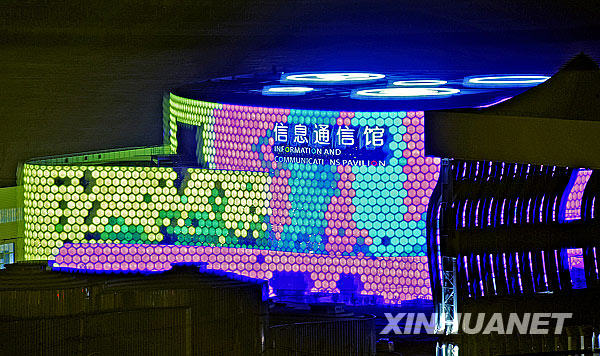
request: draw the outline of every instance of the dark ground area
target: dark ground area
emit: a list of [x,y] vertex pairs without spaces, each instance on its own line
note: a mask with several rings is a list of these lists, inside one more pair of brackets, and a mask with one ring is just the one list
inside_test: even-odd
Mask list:
[[27,1],[7,0],[0,4],[0,118],[0,186],[14,185],[17,163],[33,157],[111,148],[161,143],[161,95],[166,90],[181,83],[218,76],[270,70],[274,64],[278,69],[297,70],[343,69],[362,70],[460,71],[476,74],[501,73],[552,73],[567,59],[582,50],[600,60],[600,11],[594,1],[557,2],[439,1],[416,3],[409,1],[231,1],[173,1],[167,0],[83,2],[74,0],[52,1]]

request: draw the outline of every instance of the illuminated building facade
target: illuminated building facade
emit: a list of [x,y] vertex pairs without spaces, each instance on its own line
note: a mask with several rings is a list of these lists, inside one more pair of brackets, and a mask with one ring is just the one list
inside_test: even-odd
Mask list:
[[[271,295],[319,293],[345,295],[349,298],[372,298],[373,302],[397,303],[416,299],[431,299],[426,233],[428,204],[439,177],[440,158],[424,156],[424,111],[432,108],[481,107],[509,98],[547,79],[543,76],[516,76],[489,78],[426,78],[393,74],[350,72],[346,73],[302,73],[224,78],[187,85],[171,92],[165,103],[165,146],[78,155],[30,161],[23,168],[25,236],[25,259],[52,260],[54,268],[95,270],[150,271],[169,269],[173,263],[206,263],[208,268],[269,280]],[[590,174],[580,171],[562,203],[568,207],[565,219],[577,219],[579,192]]]

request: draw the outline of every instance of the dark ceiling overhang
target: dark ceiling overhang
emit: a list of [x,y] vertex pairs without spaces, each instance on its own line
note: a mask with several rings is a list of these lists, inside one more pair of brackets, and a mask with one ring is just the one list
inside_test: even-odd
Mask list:
[[569,62],[549,80],[509,100],[486,109],[466,109],[425,111],[425,151],[427,155],[468,160],[484,160],[551,165],[600,169],[600,73],[597,64],[581,53]]

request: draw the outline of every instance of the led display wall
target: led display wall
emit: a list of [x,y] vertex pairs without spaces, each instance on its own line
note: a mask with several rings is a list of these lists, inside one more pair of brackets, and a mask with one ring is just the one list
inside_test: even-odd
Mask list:
[[[179,124],[201,127],[198,150],[207,168],[112,167],[104,166],[48,166],[26,165],[24,172],[26,223],[26,258],[31,259],[56,259],[57,264],[64,267],[97,269],[152,270],[168,268],[173,261],[208,261],[211,267],[271,280],[273,289],[295,289],[300,285],[308,291],[337,292],[344,288],[364,294],[381,296],[388,302],[430,297],[425,245],[425,214],[427,203],[438,177],[438,160],[423,156],[423,112],[356,112],[302,111],[216,104],[172,96],[171,113]],[[329,155],[321,161],[309,160],[318,156],[316,149],[303,150],[293,143],[298,134],[303,134],[309,144],[316,137],[315,126],[329,130]],[[296,155],[274,154],[274,148],[280,146],[302,151]],[[277,128],[284,126],[289,137],[276,137]],[[337,145],[345,132],[346,146]],[[379,152],[373,161],[369,152]]]
[[[92,164],[41,161],[24,164],[25,259],[52,259],[54,268],[130,271],[154,271],[168,269],[174,263],[206,263],[208,268],[269,280],[271,293],[345,293],[366,296],[388,303],[431,298],[426,246],[426,209],[439,175],[439,158],[424,157],[424,111],[342,111],[291,109],[255,105],[234,105],[190,99],[171,93],[165,123],[165,143],[177,157],[164,165],[160,161]],[[336,86],[336,95],[346,103],[353,100],[358,107],[379,106],[365,101],[373,100],[392,107],[381,100],[402,100],[423,97],[444,100],[461,95],[464,88],[419,88],[424,86],[445,85],[447,81],[415,80],[402,82],[390,79],[396,87],[387,88],[385,76],[367,76],[360,74],[357,78],[379,88]],[[288,76],[253,91],[262,98],[273,99],[314,95],[315,100],[327,99],[331,89],[280,85],[298,82],[298,77]],[[315,86],[326,80],[346,79],[356,72],[343,75],[309,76]]]
[[[203,160],[210,168],[228,170],[260,171],[272,178],[269,188],[272,198],[270,206],[273,210],[268,222],[272,224],[274,249],[303,252],[354,254],[362,253],[368,256],[425,256],[425,214],[427,203],[438,177],[439,160],[423,155],[423,112],[389,112],[381,113],[316,111],[262,108],[214,104],[172,96],[172,113],[180,123],[202,127],[199,148]],[[323,149],[306,152],[300,145],[294,146],[293,141],[299,141],[298,126],[308,127],[323,126],[330,131],[328,142],[341,142],[340,130],[353,129],[353,154],[346,155],[347,146],[331,155]],[[378,143],[373,133],[371,140],[372,148],[365,148],[370,133],[380,130],[382,140]],[[370,152],[381,152],[375,159],[360,159],[368,156]],[[276,136],[278,127],[286,130],[287,137]],[[315,136],[316,131],[309,132],[305,136]]]

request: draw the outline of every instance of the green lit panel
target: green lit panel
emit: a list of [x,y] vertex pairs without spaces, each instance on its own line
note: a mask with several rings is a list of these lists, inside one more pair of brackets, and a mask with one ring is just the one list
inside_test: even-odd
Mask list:
[[165,243],[195,245],[242,247],[250,240],[253,247],[268,247],[268,226],[264,217],[270,215],[268,187],[272,180],[267,174],[256,172],[229,172],[199,169],[184,169],[177,171],[171,168],[142,167],[40,166],[27,164],[24,168],[25,254],[26,259],[51,259],[65,242],[145,243]]

